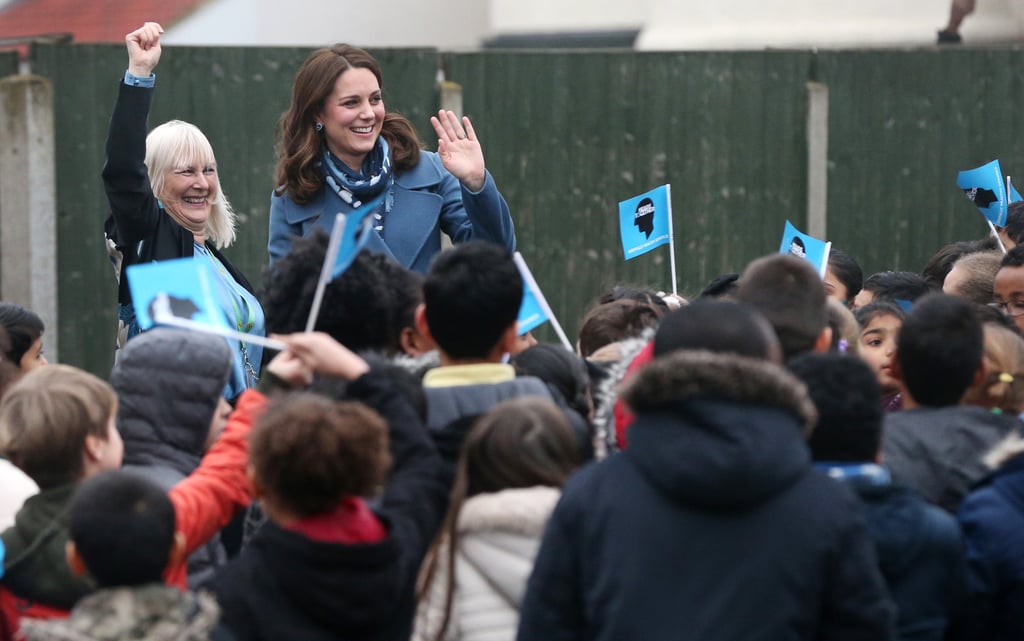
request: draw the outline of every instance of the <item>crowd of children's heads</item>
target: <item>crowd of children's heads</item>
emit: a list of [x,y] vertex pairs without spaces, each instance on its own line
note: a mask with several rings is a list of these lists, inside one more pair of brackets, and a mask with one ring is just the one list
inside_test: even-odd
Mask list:
[[[420,599],[439,582],[447,590],[441,634],[458,614],[453,606],[461,516],[472,498],[540,487],[558,490],[589,456],[617,456],[635,417],[618,396],[624,382],[652,361],[700,351],[706,359],[736,358],[770,368],[785,366],[804,383],[817,410],[816,426],[807,442],[812,457],[831,466],[882,462],[886,412],[966,405],[1014,418],[1024,410],[1024,345],[1017,323],[1024,323],[1024,244],[1001,254],[986,243],[952,243],[935,254],[923,275],[907,271],[882,271],[866,277],[851,254],[833,251],[823,277],[804,258],[772,254],[752,261],[741,273],[717,277],[691,303],[647,288],[618,285],[596,296],[580,321],[575,352],[547,342],[527,347],[515,324],[523,296],[523,280],[509,252],[484,241],[467,243],[437,256],[425,278],[364,252],[327,288],[317,329],[325,334],[301,334],[328,241],[322,233],[295,241],[293,250],[267,273],[267,327],[286,336],[288,348],[268,366],[268,386],[310,388],[269,398],[268,406],[252,417],[246,455],[231,465],[244,465],[260,510],[282,528],[329,537],[343,501],[376,501],[386,510],[427,509],[387,495],[388,485],[412,464],[409,436],[385,417],[400,402],[400,414],[416,424],[422,465],[443,467],[423,450],[427,434],[455,473],[433,472],[417,481],[425,492],[437,480],[430,514],[416,517],[423,544],[411,552],[414,565],[427,555],[420,575]],[[2,363],[18,369],[0,404],[0,452],[46,492],[78,486],[68,510],[69,564],[101,588],[161,582],[169,567],[184,561],[179,508],[154,479],[120,470],[124,449],[119,429],[143,450],[142,467],[158,464],[148,449],[183,450],[175,428],[159,426],[165,416],[189,405],[190,474],[221,432],[226,412],[218,406],[229,362],[222,340],[158,328],[127,345],[111,376],[114,386],[70,366],[48,365],[40,351],[44,325],[25,308],[0,303]],[[170,382],[159,382],[154,397],[136,394],[140,381],[149,381],[136,364],[155,356]],[[441,366],[429,373],[405,371],[392,360],[437,349]],[[362,378],[367,371],[389,382],[380,390],[368,393]],[[454,387],[488,397],[472,410]],[[424,430],[443,404],[450,422]],[[140,436],[122,421],[145,421],[151,426]],[[185,386],[173,397],[161,385]],[[130,409],[119,419],[119,394]],[[174,376],[189,373],[188,386]]]

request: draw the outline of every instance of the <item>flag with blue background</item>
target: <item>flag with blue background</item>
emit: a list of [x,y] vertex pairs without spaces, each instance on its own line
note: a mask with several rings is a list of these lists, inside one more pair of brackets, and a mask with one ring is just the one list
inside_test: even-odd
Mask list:
[[1008,204],[1024,200],[1011,183],[1009,187],[1009,198],[1007,198],[1007,187],[1006,178],[1003,174],[998,160],[994,160],[982,166],[959,172],[957,180],[957,185],[982,213],[989,222],[998,227],[1004,227],[1007,219],[1007,210]]
[[347,215],[338,214],[335,225],[342,225],[340,244],[338,246],[338,252],[333,262],[332,278],[337,278],[352,264],[360,250],[364,247],[369,237],[371,226],[374,220],[374,214],[383,203],[383,195],[378,203],[369,203],[351,212]]
[[822,277],[824,276],[832,243],[817,239],[798,230],[791,222],[787,219],[779,251],[782,254],[792,254],[810,262]]
[[169,316],[229,330],[229,325],[224,313],[218,304],[214,290],[214,276],[208,264],[191,258],[178,259],[132,265],[125,269],[139,326],[144,331],[161,322],[161,318]]
[[524,293],[522,302],[517,319],[518,334],[522,335],[530,331],[548,321],[548,317],[546,313],[538,300],[536,295],[529,283],[524,280]]
[[669,244],[671,239],[670,219],[671,215],[669,185],[664,185],[650,191],[619,203],[620,229],[623,249],[626,260],[632,259],[660,246]]

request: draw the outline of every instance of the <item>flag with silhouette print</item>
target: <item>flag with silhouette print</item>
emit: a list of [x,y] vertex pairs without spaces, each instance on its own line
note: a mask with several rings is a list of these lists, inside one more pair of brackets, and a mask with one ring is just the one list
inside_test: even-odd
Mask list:
[[779,253],[784,254],[791,254],[804,259],[811,263],[819,274],[824,278],[825,273],[831,248],[831,243],[817,239],[798,230],[788,219],[785,226]]
[[1003,173],[998,160],[994,160],[986,164],[976,168],[959,172],[957,180],[957,185],[979,210],[991,224],[997,227],[1005,227],[1007,218],[1007,208],[1009,204],[1024,200]]
[[127,267],[126,272],[138,324],[143,331],[158,325],[168,325],[193,330],[260,345],[271,349],[282,350],[286,348],[282,342],[266,338],[260,335],[241,332],[232,327],[218,301],[215,291],[217,277],[208,263],[194,258],[183,258],[138,264]]
[[368,241],[375,215],[384,201],[386,192],[375,201],[364,205],[347,214],[336,214],[322,268],[305,328],[307,332],[313,331],[322,303],[325,290],[330,281],[341,276],[351,265]]
[[213,275],[209,265],[193,258],[177,259],[131,265],[126,270],[138,324],[143,331],[149,329],[155,325],[173,323],[175,318],[227,329],[229,325],[223,311],[218,304],[214,290]]
[[513,258],[522,279],[524,293],[517,320],[517,331],[519,335],[525,334],[546,322],[550,322],[564,347],[571,352],[574,351],[572,346],[549,305],[527,264],[519,252],[514,252]]
[[625,259],[630,260],[661,246],[671,243],[671,213],[669,185],[663,185],[652,190],[619,203],[619,215],[621,238]]

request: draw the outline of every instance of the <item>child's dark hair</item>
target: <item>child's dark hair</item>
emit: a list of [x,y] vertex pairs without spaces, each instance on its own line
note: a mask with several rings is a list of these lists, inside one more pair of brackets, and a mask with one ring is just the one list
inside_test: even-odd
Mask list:
[[14,364],[18,364],[24,355],[29,349],[44,333],[45,327],[40,317],[32,311],[17,304],[6,302],[0,302],[0,325],[6,330],[10,343],[9,348],[4,351],[3,356]]
[[443,641],[450,621],[453,601],[458,517],[465,500],[476,495],[509,489],[539,486],[561,487],[580,462],[575,437],[566,417],[551,401],[538,397],[521,397],[500,403],[477,420],[463,443],[447,516],[441,531],[432,546],[421,572],[419,594],[421,600],[438,570],[439,560],[445,556],[437,554],[442,545],[446,547],[447,577],[445,613],[435,641]]
[[256,480],[271,501],[302,517],[325,512],[337,506],[345,496],[371,496],[384,479],[391,462],[386,423],[375,411],[359,402],[338,402],[317,394],[302,392],[289,395],[269,408],[256,422],[251,435],[250,457]]
[[907,315],[897,338],[896,357],[906,389],[918,404],[935,407],[951,406],[958,404],[971,383],[982,361],[983,351],[983,335],[981,325],[970,302],[956,297],[934,292],[918,300]]
[[848,254],[836,248],[832,248],[829,254],[828,263],[828,270],[846,287],[846,302],[853,300],[860,291],[863,284],[863,273],[861,268],[854,258]]
[[523,282],[511,254],[502,246],[484,241],[471,241],[442,252],[434,257],[423,285],[426,320],[431,334],[441,351],[454,359],[485,358],[497,345],[508,328],[515,325],[523,297]]
[[879,384],[876,376],[865,362],[858,358],[845,357],[838,354],[808,354],[798,356],[787,363],[787,368],[805,384],[818,412],[818,420],[808,440],[813,459],[817,461],[842,462],[871,462],[875,460],[881,444],[883,412]]
[[161,581],[175,541],[176,520],[174,507],[165,491],[153,481],[131,472],[119,470],[102,472],[81,483],[70,505],[69,535],[89,573],[101,588],[137,586]]
[[559,345],[547,343],[539,343],[510,358],[510,363],[519,375],[535,376],[551,386],[555,387],[565,400],[567,405],[585,419],[591,414],[590,378],[583,359]]
[[615,285],[600,295],[595,302],[595,305],[601,305],[618,300],[631,300],[651,305],[658,309],[662,314],[668,312],[668,305],[662,297],[654,290],[635,286],[625,285]]
[[869,291],[873,294],[875,300],[904,301],[912,302],[934,290],[923,277],[914,272],[906,271],[886,271],[873,274],[864,281],[862,289]]
[[669,313],[663,319],[654,337],[653,355],[657,357],[679,350],[706,350],[719,353],[730,353],[760,359],[770,358],[773,349],[777,350],[776,338],[771,326],[755,308],[744,303],[712,299],[698,299],[694,303]]
[[[412,325],[410,320],[418,303],[419,276],[406,271],[384,256],[364,251],[359,253],[345,272],[326,286],[315,329],[329,334],[339,342],[356,351],[371,349],[393,354],[399,351],[401,328]],[[329,237],[323,230],[317,229],[308,236],[295,239],[289,252],[278,260],[265,274],[265,293],[263,300],[268,333],[286,333],[303,331],[310,312],[319,276],[326,254]]]
[[1013,247],[1007,251],[1000,263],[1000,267],[1019,267],[1024,266],[1024,244]]
[[861,328],[865,328],[873,321],[877,318],[887,316],[897,317],[902,323],[905,319],[906,315],[902,308],[892,302],[883,300],[873,302],[857,309],[854,313],[856,319]]

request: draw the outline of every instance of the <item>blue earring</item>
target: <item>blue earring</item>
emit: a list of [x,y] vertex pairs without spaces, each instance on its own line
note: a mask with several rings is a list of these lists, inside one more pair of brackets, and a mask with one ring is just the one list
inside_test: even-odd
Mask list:
[[319,122],[317,122],[315,126],[315,130],[318,132],[322,131],[323,127],[323,124]]

